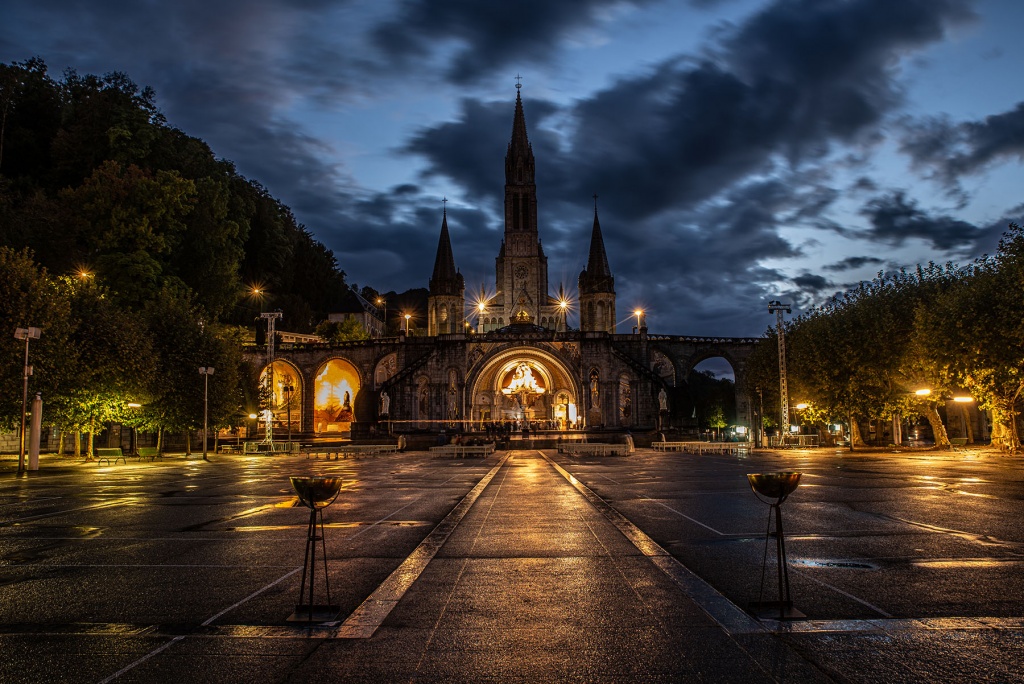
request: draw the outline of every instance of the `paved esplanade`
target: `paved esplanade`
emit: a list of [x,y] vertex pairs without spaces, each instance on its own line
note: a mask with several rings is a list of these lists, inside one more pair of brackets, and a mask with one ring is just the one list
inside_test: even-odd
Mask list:
[[328,680],[342,672],[379,680],[527,681],[815,681],[820,675],[769,634],[732,636],[689,597],[684,589],[637,547],[657,547],[640,532],[620,519],[614,524],[538,451],[514,451],[491,471],[491,478],[464,516],[369,641],[329,640],[293,675],[301,679]]

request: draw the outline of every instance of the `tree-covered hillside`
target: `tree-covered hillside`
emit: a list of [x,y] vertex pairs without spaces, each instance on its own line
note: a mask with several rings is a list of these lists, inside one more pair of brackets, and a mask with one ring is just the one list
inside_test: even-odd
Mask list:
[[297,222],[291,212],[256,182],[241,177],[229,161],[218,159],[205,143],[170,126],[157,109],[155,93],[148,88],[141,89],[124,74],[114,73],[100,77],[67,72],[59,79],[51,78],[43,61],[36,59],[0,66],[0,244],[19,250],[28,246],[37,262],[54,275],[90,272],[126,306],[141,307],[169,283],[186,287],[209,317],[218,321],[250,324],[261,303],[246,302],[245,295],[255,284],[268,294],[264,306],[286,310],[288,329],[307,332],[339,303],[346,284],[332,253]]

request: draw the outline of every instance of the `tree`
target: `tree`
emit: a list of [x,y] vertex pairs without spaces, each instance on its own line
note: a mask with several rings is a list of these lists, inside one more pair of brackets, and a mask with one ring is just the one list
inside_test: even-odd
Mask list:
[[1020,314],[1024,309],[1024,233],[1019,225],[1011,223],[1000,242],[996,256],[979,259],[938,299],[933,307],[921,310],[917,319],[917,338],[925,354],[932,359],[938,374],[951,386],[963,387],[978,399],[980,406],[991,410],[993,418],[992,443],[1013,453],[1020,449],[1019,419],[1024,388],[1024,323]]
[[0,427],[8,430],[20,423],[25,343],[14,338],[16,328],[38,327],[41,331],[41,338],[30,343],[30,363],[33,368],[30,385],[32,392],[41,392],[48,402],[56,395],[64,382],[74,356],[68,343],[71,330],[70,319],[71,307],[67,297],[43,268],[38,266],[27,249],[16,251],[8,247],[0,247],[0,332],[0,352],[4,356],[0,367]]
[[355,317],[350,317],[340,321],[323,321],[315,329],[316,334],[331,344],[338,344],[343,342],[365,340],[370,338],[369,333]]

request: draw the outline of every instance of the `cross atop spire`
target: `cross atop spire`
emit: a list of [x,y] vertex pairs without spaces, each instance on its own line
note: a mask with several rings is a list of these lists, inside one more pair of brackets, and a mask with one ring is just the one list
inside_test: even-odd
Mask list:
[[516,86],[517,92],[520,88],[521,90],[522,84],[521,83],[522,77],[517,72],[516,79]]
[[593,196],[594,202],[595,216],[597,212],[597,204],[598,196],[596,193]]

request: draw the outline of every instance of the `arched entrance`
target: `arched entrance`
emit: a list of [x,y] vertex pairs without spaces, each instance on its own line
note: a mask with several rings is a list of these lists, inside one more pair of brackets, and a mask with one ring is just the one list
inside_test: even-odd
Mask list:
[[340,435],[350,433],[353,416],[353,405],[361,385],[358,371],[351,363],[343,359],[335,358],[329,360],[321,366],[315,377],[314,392],[313,428],[316,434],[335,434]]
[[287,361],[275,360],[272,364],[265,366],[260,375],[260,385],[265,396],[263,403],[264,408],[258,420],[265,425],[269,418],[272,422],[275,434],[280,434],[279,431],[298,432],[301,428],[303,385],[301,373],[294,365]]
[[530,347],[519,347],[498,353],[484,363],[480,371],[469,379],[470,420],[478,427],[484,427],[489,423],[508,421],[527,422],[546,429],[568,429],[579,425],[580,416],[577,407],[578,381],[561,359],[542,349]]

